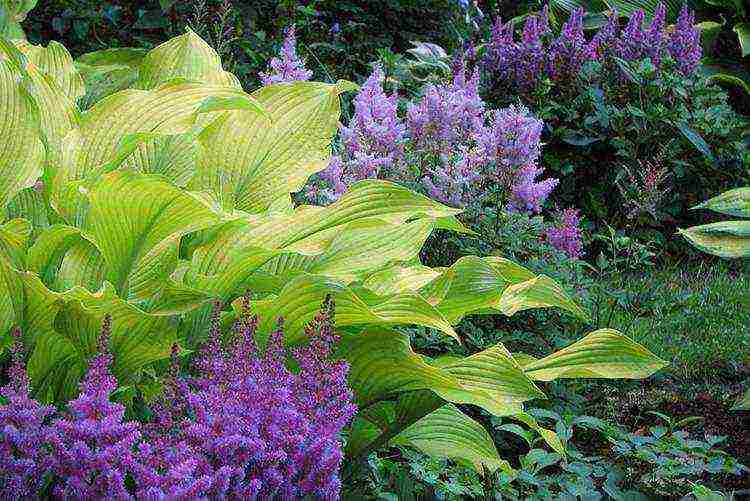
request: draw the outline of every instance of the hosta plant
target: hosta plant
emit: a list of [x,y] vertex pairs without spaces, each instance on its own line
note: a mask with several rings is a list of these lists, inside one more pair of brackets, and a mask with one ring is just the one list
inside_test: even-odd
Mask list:
[[420,248],[434,229],[466,231],[455,216],[460,212],[393,183],[369,179],[355,184],[330,206],[294,206],[290,195],[328,165],[339,118],[339,95],[356,87],[350,83],[293,82],[270,85],[247,94],[223,67],[217,53],[189,30],[146,53],[129,49],[113,49],[83,56],[75,66],[62,46],[36,47],[19,40],[0,41],[0,203],[5,211],[0,233],[1,276],[0,331],[7,347],[12,326],[21,327],[29,351],[28,370],[35,396],[46,403],[73,398],[88,361],[96,353],[99,328],[105,315],[111,316],[111,371],[125,395],[148,393],[174,343],[191,350],[205,337],[214,301],[226,305],[219,317],[226,328],[243,312],[243,294],[250,291],[252,311],[261,318],[254,335],[262,350],[279,317],[285,318],[284,341],[288,346],[306,344],[305,330],[326,294],[336,301],[337,354],[350,364],[349,380],[360,413],[349,434],[346,452],[355,458],[389,444],[411,446],[435,455],[456,458],[490,471],[511,468],[500,456],[487,431],[459,407],[473,404],[497,416],[513,416],[557,445],[556,436],[522,412],[524,402],[544,396],[537,382],[570,377],[643,378],[665,365],[641,346],[612,330],[597,330],[564,349],[540,359],[508,351],[502,343],[465,358],[418,355],[400,326],[420,325],[460,342],[454,326],[468,314],[514,314],[525,309],[558,307],[586,321],[587,315],[555,282],[500,257],[464,257],[448,268],[432,269],[418,262]]

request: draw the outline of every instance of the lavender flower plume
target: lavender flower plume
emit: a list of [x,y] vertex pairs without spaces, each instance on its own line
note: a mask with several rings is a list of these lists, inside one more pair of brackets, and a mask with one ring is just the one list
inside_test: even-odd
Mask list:
[[572,11],[568,20],[564,25],[560,35],[550,45],[547,58],[547,72],[549,77],[554,80],[568,80],[576,76],[586,59],[587,55],[587,46],[583,31],[583,21],[584,11],[581,7]]
[[688,9],[687,5],[684,5],[680,11],[674,31],[668,41],[667,46],[669,52],[671,56],[675,61],[679,69],[684,75],[688,75],[692,73],[697,69],[702,55],[702,51],[700,43],[700,35],[697,29],[694,25],[694,16],[692,11]]
[[355,112],[348,126],[342,126],[340,132],[342,152],[331,159],[328,168],[318,175],[327,187],[321,188],[317,184],[308,189],[308,199],[320,198],[324,201],[337,200],[351,184],[364,179],[389,177],[395,178],[399,177],[403,156],[403,141],[406,128],[397,115],[397,95],[386,95],[383,86],[384,75],[380,67],[376,67],[373,72],[361,88],[354,101]]
[[626,26],[617,42],[616,47],[617,56],[627,61],[634,61],[643,59],[647,54],[647,39],[645,31],[643,29],[644,11],[639,9],[632,13]]
[[653,18],[645,35],[646,51],[654,67],[659,68],[661,64],[661,56],[665,46],[666,38],[665,28],[666,16],[666,7],[662,1],[657,6]]
[[570,208],[559,213],[557,224],[547,229],[545,236],[548,242],[555,248],[562,251],[570,258],[580,258],[583,254],[582,233],[580,227],[580,223],[579,210]]
[[296,44],[295,27],[292,25],[286,29],[281,50],[278,56],[273,57],[270,62],[268,70],[260,74],[261,81],[263,85],[268,85],[285,82],[302,81],[308,81],[312,76],[312,71],[306,69],[304,63],[297,54],[296,49]]
[[100,499],[104,498],[123,500],[132,498],[125,487],[125,477],[133,462],[133,450],[140,437],[139,425],[134,422],[123,422],[125,407],[110,401],[109,397],[117,388],[117,382],[109,370],[113,359],[108,347],[111,330],[111,317],[105,316],[99,341],[99,353],[90,361],[89,368],[80,385],[81,394],[68,404],[69,415],[53,423],[53,434],[51,438],[53,471],[57,479],[53,492],[54,496],[66,499]]
[[45,474],[49,467],[48,456],[43,444],[48,440],[49,430],[44,421],[55,411],[52,406],[43,406],[29,397],[29,383],[23,358],[23,349],[20,329],[14,327],[12,334],[14,340],[11,353],[12,357],[8,384],[0,389],[0,394],[8,402],[0,406],[0,499],[25,499],[32,498],[40,488]]

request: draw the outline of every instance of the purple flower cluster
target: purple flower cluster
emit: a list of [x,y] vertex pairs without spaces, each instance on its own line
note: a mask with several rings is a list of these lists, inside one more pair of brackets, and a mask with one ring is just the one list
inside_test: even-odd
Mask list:
[[348,186],[360,180],[372,178],[398,178],[403,160],[403,141],[405,133],[405,126],[397,115],[397,95],[387,95],[383,88],[384,76],[381,67],[377,67],[361,88],[354,101],[355,112],[348,126],[342,126],[340,132],[342,147],[340,155],[334,156],[326,170],[319,175],[331,187],[322,189],[315,185],[308,189],[308,198],[329,201],[339,198],[346,190]]
[[562,251],[570,258],[580,258],[583,254],[582,233],[580,227],[580,223],[579,210],[570,208],[559,213],[557,224],[547,229],[545,236],[548,242],[555,248]]
[[0,389],[0,393],[7,403],[0,406],[0,499],[25,499],[32,498],[41,486],[44,474],[50,467],[48,452],[42,445],[46,442],[49,434],[45,421],[54,411],[53,407],[41,405],[29,397],[29,383],[24,364],[20,330],[15,328],[12,332],[14,340],[12,351],[12,363],[9,373],[9,383]]
[[286,29],[284,39],[281,50],[278,56],[271,58],[267,72],[260,73],[260,78],[263,85],[269,85],[278,83],[298,81],[308,81],[312,76],[312,71],[306,69],[304,63],[297,54],[296,49],[296,44],[295,27],[292,25]]
[[693,14],[685,5],[682,9],[676,27],[671,33],[665,25],[666,9],[660,2],[648,27],[644,28],[644,11],[635,10],[624,29],[620,30],[617,13],[612,11],[607,22],[588,43],[583,34],[583,9],[574,9],[558,37],[552,37],[549,27],[547,6],[541,13],[527,17],[520,40],[515,40],[513,23],[503,23],[499,18],[494,27],[483,57],[482,66],[491,79],[493,85],[511,95],[515,93],[530,94],[545,77],[554,82],[565,82],[576,78],[586,61],[613,62],[613,58],[620,58],[627,61],[638,61],[648,58],[656,68],[660,68],[665,55],[671,56],[678,68],[687,76],[696,70],[701,56],[699,33],[693,25]]
[[[176,346],[163,400],[154,410],[155,421],[143,426],[136,422],[124,422],[125,407],[109,400],[117,385],[109,369],[113,359],[107,348],[109,321],[105,321],[98,352],[81,384],[81,395],[69,403],[70,415],[46,425],[43,421],[53,410],[41,407],[28,397],[21,361],[14,365],[11,390],[4,389],[4,395],[22,394],[22,398],[8,398],[8,404],[0,407],[0,419],[3,424],[0,446],[6,453],[0,461],[0,478],[6,491],[32,496],[39,490],[40,480],[48,472],[53,480],[53,496],[65,499],[295,499],[309,496],[319,499],[338,499],[341,484],[338,476],[342,455],[339,433],[357,411],[347,382],[348,364],[330,359],[331,348],[337,340],[333,325],[333,303],[328,298],[321,311],[306,329],[311,343],[291,352],[300,369],[298,374],[287,369],[281,324],[269,338],[262,354],[254,342],[257,319],[244,314],[234,327],[234,341],[228,349],[222,347],[217,308],[214,315],[210,339],[196,362],[197,377],[180,378]],[[137,491],[131,494],[125,485],[126,474],[133,477]],[[43,460],[42,448],[51,450],[49,463]]]

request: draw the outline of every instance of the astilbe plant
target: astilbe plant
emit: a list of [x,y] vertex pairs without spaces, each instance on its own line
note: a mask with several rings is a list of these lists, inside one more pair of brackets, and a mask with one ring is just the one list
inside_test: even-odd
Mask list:
[[260,78],[263,85],[269,85],[279,83],[297,81],[308,81],[312,76],[312,71],[307,69],[304,63],[297,54],[296,47],[296,42],[295,27],[292,25],[286,29],[281,49],[279,54],[271,59],[267,71],[260,74]]
[[556,224],[548,228],[545,233],[546,240],[555,248],[563,252],[570,258],[580,258],[583,254],[582,232],[580,226],[580,222],[579,210],[570,208],[558,213]]
[[[660,2],[648,27],[644,26],[644,13],[641,9],[633,12],[624,28],[620,29],[617,13],[613,11],[606,22],[589,42],[585,39],[583,31],[583,9],[574,9],[557,37],[552,37],[547,22],[547,7],[539,14],[529,16],[519,40],[515,38],[513,22],[504,23],[498,18],[487,43],[481,63],[487,81],[494,90],[507,96],[531,94],[542,81],[548,80],[558,84],[557,88],[560,93],[571,88],[562,84],[575,79],[588,61],[598,61],[604,65],[614,66],[618,58],[625,61],[640,61],[648,58],[657,70],[663,65],[665,56],[671,58],[678,69],[686,75],[694,74],[701,56],[701,50],[699,33],[693,24],[693,13],[684,5],[674,30],[668,30],[665,23],[666,9]],[[538,64],[539,60],[546,62],[542,65]]]
[[21,331],[15,327],[12,332],[13,342],[11,354],[12,358],[8,384],[0,389],[0,394],[7,402],[0,406],[0,499],[25,499],[33,496],[41,487],[44,475],[49,467],[49,452],[44,445],[48,440],[49,432],[45,421],[55,412],[52,406],[44,406],[29,396],[29,380],[26,374],[23,358],[23,346],[21,340]]
[[[311,342],[290,352],[300,369],[294,373],[286,367],[288,353],[283,344],[282,321],[269,337],[262,354],[254,342],[258,319],[244,314],[235,325],[231,347],[223,347],[216,308],[209,339],[195,363],[195,377],[180,377],[177,346],[173,348],[172,365],[161,402],[154,406],[154,421],[144,424],[124,421],[125,406],[109,401],[118,384],[109,370],[113,360],[108,348],[111,321],[106,316],[99,342],[99,349],[82,381],[80,395],[68,404],[69,414],[48,425],[44,421],[54,411],[29,398],[22,358],[15,355],[10,384],[2,390],[8,403],[0,407],[2,461],[0,467],[3,496],[35,497],[45,475],[53,480],[53,497],[64,499],[291,499],[309,496],[319,499],[338,499],[341,484],[338,474],[343,455],[338,435],[356,413],[352,392],[347,384],[348,364],[331,359],[331,349],[337,341],[333,323],[333,302],[329,298],[305,331]],[[136,483],[132,495],[124,482],[129,474]]]

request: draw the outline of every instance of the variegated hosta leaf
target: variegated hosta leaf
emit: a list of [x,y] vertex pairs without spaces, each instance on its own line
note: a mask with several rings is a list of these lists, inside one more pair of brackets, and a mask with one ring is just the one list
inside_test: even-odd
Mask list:
[[600,329],[589,334],[575,343],[544,358],[525,364],[523,370],[531,379],[539,381],[549,381],[561,378],[579,378],[638,379],[647,377],[667,365],[665,361],[661,360],[641,345],[631,340],[613,329]]
[[0,353],[3,353],[6,348],[12,343],[10,333],[13,326],[20,325],[23,318],[24,310],[24,290],[23,283],[17,271],[8,259],[0,256]]
[[527,376],[501,343],[468,357],[438,364],[444,371],[457,378],[462,388],[457,391],[452,389],[435,392],[449,402],[478,405],[496,416],[511,415],[523,410],[522,403],[537,398],[546,398],[544,394]]
[[137,81],[141,62],[147,53],[146,49],[126,48],[112,48],[85,54],[76,59],[76,65],[84,80],[85,84],[86,94],[81,101],[81,109],[87,109],[92,105],[107,96],[130,87]]
[[534,417],[527,413],[521,412],[510,417],[525,424],[539,434],[546,443],[557,453],[564,457],[566,456],[566,452],[565,447],[557,433],[541,426]]
[[679,230],[680,234],[684,237],[693,245],[702,251],[724,258],[735,258],[750,257],[750,221],[723,221]]
[[71,398],[76,393],[78,380],[85,371],[88,361],[96,352],[96,345],[103,318],[108,313],[112,318],[112,333],[110,345],[114,358],[113,373],[122,385],[137,380],[140,370],[151,363],[169,356],[171,345],[176,341],[176,331],[167,318],[148,314],[117,297],[112,287],[107,284],[101,291],[94,293],[78,288],[62,293],[50,292],[34,275],[24,274],[27,301],[27,331],[33,351],[29,361],[28,370],[34,387],[42,399],[49,401]]
[[192,30],[188,28],[185,34],[173,38],[152,49],[143,59],[139,68],[139,77],[135,87],[143,89],[151,89],[177,78],[182,78],[187,81],[200,82],[206,84],[242,88],[236,76],[223,70],[220,58],[216,51]]
[[750,187],[739,187],[741,188],[732,189],[696,206],[691,209],[706,209],[736,217],[750,218]]
[[509,472],[513,471],[510,465],[500,457],[492,439],[484,428],[478,423],[464,414],[452,404],[447,404],[439,408],[405,429],[389,442],[393,445],[401,445],[415,448],[432,456],[447,458],[471,464],[480,472],[486,470],[493,472],[499,469]]
[[[80,127],[71,131],[64,139],[62,163],[56,174],[52,190],[52,203],[56,210],[70,223],[75,224],[79,214],[80,199],[78,181],[94,178],[107,170],[109,162],[114,160],[124,139],[136,133],[179,134],[191,131],[199,119],[197,112],[207,97],[236,97],[243,96],[249,100],[253,99],[236,89],[187,83],[175,83],[162,86],[152,90],[125,90],[112,95],[99,102],[82,116]],[[211,121],[212,117],[206,116],[203,120]]]
[[10,39],[25,39],[25,35],[20,24],[26,17],[29,11],[35,7],[37,0],[0,0],[0,37],[4,37]]
[[303,327],[312,320],[325,296],[331,293],[336,303],[336,326],[367,325],[420,325],[438,330],[456,339],[458,336],[443,315],[418,295],[409,293],[375,298],[371,297],[363,298],[352,289],[325,277],[302,274],[288,282],[279,294],[280,295],[252,303],[252,310],[261,317],[259,332],[268,334],[273,328],[277,318],[282,317],[285,323],[285,334],[287,342],[294,344],[304,339]]
[[50,226],[49,211],[48,206],[43,192],[37,187],[31,187],[20,191],[6,206],[5,219],[10,219],[21,218],[30,221],[34,234]]
[[344,84],[329,84],[309,82],[295,82],[264,87],[251,94],[268,112],[268,116],[241,109],[226,112],[201,133],[200,139],[205,148],[205,153],[201,160],[199,173],[191,185],[193,189],[210,191],[220,198],[224,207],[258,213],[266,211],[280,199],[288,199],[291,193],[299,191],[311,175],[326,168],[331,154],[331,142],[337,129],[340,112],[340,94],[349,87]]
[[557,307],[565,310],[584,320],[588,320],[588,314],[574,301],[568,296],[559,284],[552,279],[544,275],[540,275],[526,281],[511,285],[503,291],[502,295],[494,308],[509,316],[521,310],[551,307]]
[[34,45],[22,40],[16,43],[20,51],[25,54],[31,63],[37,67],[43,73],[49,76],[54,82],[57,88],[61,90],[73,103],[85,94],[85,86],[83,78],[74,64],[73,58],[63,45],[52,40],[47,47]]
[[42,167],[45,161],[45,150],[41,137],[39,108],[26,87],[19,61],[2,49],[9,44],[0,44],[0,107],[0,207],[4,209],[9,202],[22,190],[34,185],[43,172]]

